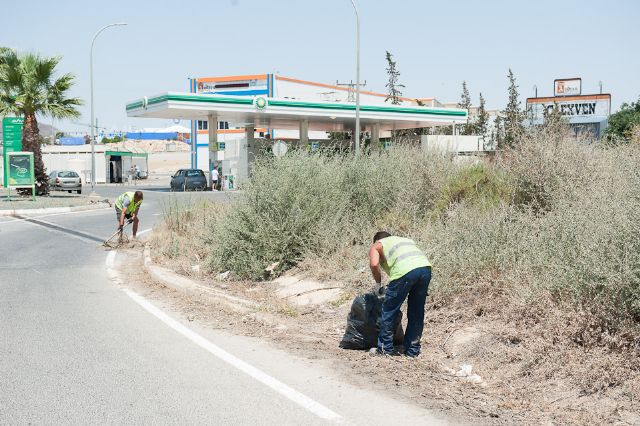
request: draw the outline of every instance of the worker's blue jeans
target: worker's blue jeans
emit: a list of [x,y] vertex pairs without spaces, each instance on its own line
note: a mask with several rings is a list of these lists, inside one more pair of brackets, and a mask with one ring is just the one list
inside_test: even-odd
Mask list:
[[380,320],[380,329],[378,339],[378,350],[383,353],[390,354],[394,353],[393,338],[395,330],[394,323],[404,300],[408,298],[408,310],[407,314],[408,322],[404,339],[404,351],[407,356],[416,357],[420,352],[420,342],[424,325],[425,304],[431,277],[431,267],[421,267],[413,270],[396,280],[391,281],[386,290]]

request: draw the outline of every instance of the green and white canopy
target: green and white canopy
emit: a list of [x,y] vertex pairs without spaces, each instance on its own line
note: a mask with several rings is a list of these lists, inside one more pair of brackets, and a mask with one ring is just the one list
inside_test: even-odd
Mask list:
[[[356,105],[351,103],[309,102],[297,100],[262,97],[250,98],[246,97],[172,92],[168,92],[156,96],[146,97],[127,104],[126,109],[128,117],[199,120],[206,120],[208,116],[217,116],[217,120],[246,125],[279,129],[298,129],[302,120],[308,120],[310,130],[339,131],[350,130],[354,127]],[[467,123],[467,112],[463,109],[388,105],[360,105],[361,127],[366,130],[377,124],[384,130],[415,128]]]

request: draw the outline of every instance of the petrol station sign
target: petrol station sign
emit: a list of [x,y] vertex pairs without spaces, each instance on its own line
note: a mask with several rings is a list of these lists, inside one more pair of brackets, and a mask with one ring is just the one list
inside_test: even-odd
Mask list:
[[8,185],[8,176],[9,170],[7,164],[7,154],[13,152],[17,152],[22,150],[22,134],[24,119],[20,117],[4,117],[2,122],[3,134],[3,156],[4,176],[3,181],[6,188]]

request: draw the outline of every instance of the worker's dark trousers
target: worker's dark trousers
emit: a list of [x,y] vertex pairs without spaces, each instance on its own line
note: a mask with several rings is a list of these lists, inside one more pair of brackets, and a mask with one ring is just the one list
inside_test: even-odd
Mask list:
[[423,330],[425,305],[429,285],[431,278],[431,267],[422,267],[413,270],[396,280],[391,281],[386,289],[384,301],[382,307],[378,340],[378,350],[389,355],[394,352],[393,341],[395,320],[404,301],[408,297],[408,324],[405,332],[404,343],[405,355],[414,357],[420,354],[420,342]]

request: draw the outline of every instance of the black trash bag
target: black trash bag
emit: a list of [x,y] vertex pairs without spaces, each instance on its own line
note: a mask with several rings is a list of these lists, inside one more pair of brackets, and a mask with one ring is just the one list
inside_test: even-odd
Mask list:
[[[339,347],[344,349],[367,350],[377,346],[379,330],[380,315],[384,298],[375,293],[371,292],[357,296],[354,300],[348,317],[346,330]],[[402,317],[402,311],[400,311],[396,319],[394,338],[394,344],[399,345],[403,343],[404,335],[401,323]]]

